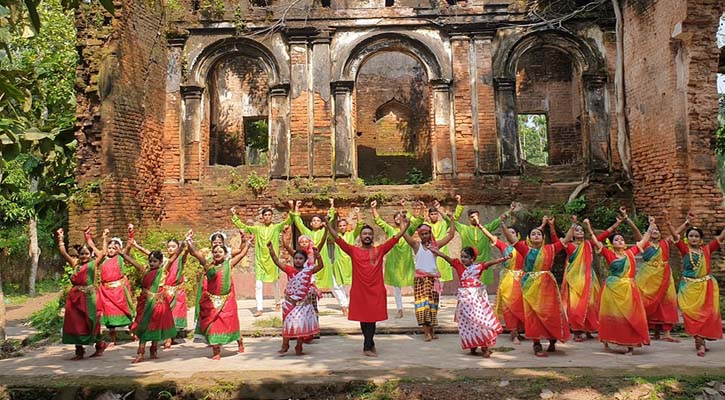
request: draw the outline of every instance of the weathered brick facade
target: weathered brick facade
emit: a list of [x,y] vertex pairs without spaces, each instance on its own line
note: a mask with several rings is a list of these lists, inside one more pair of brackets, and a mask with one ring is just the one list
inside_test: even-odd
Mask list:
[[[277,0],[266,9],[239,2],[227,2],[224,10],[194,9],[191,2],[181,2],[183,12],[167,13],[150,1],[123,0],[114,19],[93,8],[77,14],[82,63],[79,69],[78,180],[83,184],[103,177],[98,198],[71,213],[71,225],[113,226],[116,231],[127,222],[203,228],[230,227],[228,208],[242,205],[244,219],[253,222],[262,204],[284,209],[286,197],[307,198],[309,210],[325,207],[324,197],[334,196],[343,207],[362,203],[371,197],[441,199],[450,201],[454,192],[461,192],[468,204],[502,207],[514,199],[535,207],[561,203],[588,176],[590,184],[584,192],[588,199],[611,198],[635,202],[638,207],[658,215],[663,204],[673,206],[680,214],[691,208],[715,225],[723,219],[721,191],[716,187],[712,143],[716,120],[715,74],[720,56],[713,40],[722,6],[720,0],[633,0],[625,3],[625,74],[627,127],[631,138],[634,179],[631,188],[620,175],[614,93],[615,41],[612,12],[604,8],[567,21],[563,30],[531,26],[525,2],[506,0],[495,3],[479,0],[452,5],[401,1],[391,8],[376,0],[333,1],[329,9],[305,0],[288,10]],[[244,117],[267,117],[269,128],[269,165],[232,167],[209,162],[220,150],[210,143],[213,137],[238,133]],[[374,154],[414,152],[417,161],[384,165],[391,175],[402,176],[413,165],[427,166],[434,181],[424,186],[361,187],[354,180],[381,160],[378,156],[367,158],[361,147]],[[550,167],[534,167],[521,160],[517,131],[517,113],[546,113],[549,119]],[[232,169],[244,178],[251,170],[271,179],[269,191],[259,196],[229,189]],[[421,72],[414,77],[394,73],[399,66],[380,64],[366,72],[377,57],[397,58],[411,59]],[[417,147],[411,148],[400,134],[401,120],[409,125],[414,120]],[[260,32],[285,14],[285,28]]]

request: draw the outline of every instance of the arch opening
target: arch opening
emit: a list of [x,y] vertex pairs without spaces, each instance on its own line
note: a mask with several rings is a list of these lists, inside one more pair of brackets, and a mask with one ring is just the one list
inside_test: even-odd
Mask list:
[[421,61],[407,53],[399,51],[382,51],[371,55],[361,64],[356,77],[353,101],[355,121],[355,145],[357,157],[357,175],[368,184],[418,184],[431,180],[432,170],[430,122],[431,108],[431,88],[426,70]]

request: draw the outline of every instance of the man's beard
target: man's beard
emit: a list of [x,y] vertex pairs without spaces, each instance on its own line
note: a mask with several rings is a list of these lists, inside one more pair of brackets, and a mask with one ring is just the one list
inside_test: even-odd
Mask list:
[[364,244],[368,245],[372,244],[373,240],[372,238],[365,238],[360,241]]

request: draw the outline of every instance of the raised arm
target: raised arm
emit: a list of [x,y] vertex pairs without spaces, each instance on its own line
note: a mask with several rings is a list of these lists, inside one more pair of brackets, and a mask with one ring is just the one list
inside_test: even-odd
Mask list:
[[132,241],[134,241],[133,237],[129,237],[125,246],[119,254],[123,258],[125,262],[131,265],[139,271],[142,272],[144,271],[144,267],[140,264],[130,255],[130,251],[133,245]]
[[499,239],[490,232],[483,226],[479,223],[477,226],[489,240],[492,243],[497,243],[495,242]]
[[172,264],[187,251],[187,242],[185,239],[178,247],[176,252],[170,256],[170,257],[166,264],[164,269],[168,272],[171,267]]
[[507,241],[511,244],[513,244],[517,242],[517,238],[510,232],[506,224],[507,218],[505,214],[504,214],[500,217],[501,221],[501,226],[503,234]]
[[233,254],[230,260],[230,265],[233,267],[237,265],[246,255],[248,253],[249,245],[245,235],[240,231],[241,238],[240,239],[241,241],[239,250],[240,250],[237,254]]
[[562,240],[561,238],[561,243],[566,246],[569,243],[573,241],[574,233],[576,227],[578,223],[577,216],[575,215],[571,215],[571,219],[572,223],[565,236]]
[[282,234],[282,238],[281,242],[283,246],[286,251],[290,256],[294,254],[294,247],[292,243],[293,238],[292,235],[291,227],[287,226],[283,232]]
[[592,244],[596,247],[597,251],[601,251],[603,244],[599,241],[597,237],[594,233],[591,226],[589,219],[583,219],[583,224],[588,233],[591,238],[591,240]]
[[334,239],[338,239],[339,235],[338,236],[337,226],[338,220],[337,222],[337,217],[331,220],[326,216],[325,216],[323,220],[323,224],[327,232],[325,236],[329,235]]
[[657,228],[655,224],[655,218],[650,216],[648,219],[649,225],[647,230],[643,236],[637,241],[636,246],[640,249],[638,250],[643,251],[648,244],[649,241],[651,236],[651,232],[655,229]]
[[147,249],[142,246],[136,241],[134,239],[133,244],[133,248],[143,253],[144,255],[149,256],[151,252]]
[[318,249],[319,248],[313,247],[313,252],[315,260],[315,266],[312,271],[313,274],[319,272],[324,266],[321,255]]
[[101,254],[106,254],[109,230],[105,228],[102,234],[103,251],[101,252],[96,246],[91,236],[91,231],[90,227],[84,227],[84,238],[86,243],[93,251],[97,256]]
[[[274,249],[272,242],[268,242],[267,245],[268,251],[269,249],[270,256],[275,265],[282,271],[284,272],[285,265],[280,261],[275,252]],[[289,254],[294,255],[294,251]]]
[[59,250],[62,256],[67,262],[71,267],[75,268],[77,265],[77,260],[71,257],[67,252],[65,247],[64,238],[64,232],[63,228],[59,228],[56,232],[57,232],[57,238]]
[[233,207],[229,210],[232,214],[232,221],[235,226],[239,229],[243,230],[247,233],[255,234],[257,233],[255,227],[246,225],[238,216],[236,207]]
[[512,258],[512,254],[508,254],[508,255],[483,263],[483,269],[487,269],[492,266],[502,263]]
[[[450,222],[447,236],[445,237],[437,243],[439,247],[442,247],[448,244],[453,238],[455,234],[456,230],[456,224]],[[448,214],[449,219],[452,219],[452,214]]]
[[448,264],[452,266],[453,264],[454,259],[451,257],[443,253],[437,248],[431,247],[431,252],[437,256],[445,260]]
[[190,254],[198,260],[200,264],[204,269],[208,269],[209,263],[205,258],[203,254],[197,249],[193,241],[194,240],[188,239],[187,241],[189,252]]

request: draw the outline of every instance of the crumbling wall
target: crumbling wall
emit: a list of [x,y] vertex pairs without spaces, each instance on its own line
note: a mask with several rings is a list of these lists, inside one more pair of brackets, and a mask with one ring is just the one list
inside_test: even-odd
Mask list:
[[[81,186],[99,181],[101,189],[84,204],[70,210],[70,224],[72,228],[95,224],[96,228],[113,227],[113,234],[119,234],[127,222],[157,221],[163,207],[163,199],[160,195],[163,183],[162,155],[163,149],[161,139],[164,126],[164,103],[166,79],[166,39],[164,35],[164,12],[160,2],[128,0],[116,3],[115,17],[102,10],[98,4],[82,5],[76,15],[78,34],[78,47],[81,57],[77,75],[78,101],[77,111],[78,117],[76,136],[79,143],[78,179]],[[73,236],[78,235],[77,229],[72,229]]]
[[718,102],[716,88],[716,75],[719,54],[715,40],[719,18],[724,8],[720,0],[665,0],[635,1],[626,2],[624,11],[625,37],[625,77],[628,125],[631,137],[634,179],[634,197],[637,205],[652,214],[661,215],[663,207],[670,207],[679,222],[689,209],[698,214],[698,223],[706,227],[706,236],[711,237],[723,220],[722,194],[715,181],[716,163],[713,147],[717,118]]

